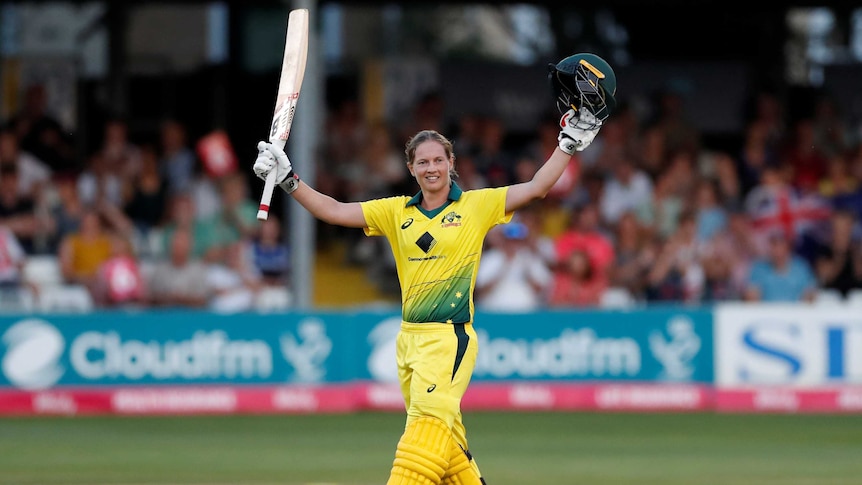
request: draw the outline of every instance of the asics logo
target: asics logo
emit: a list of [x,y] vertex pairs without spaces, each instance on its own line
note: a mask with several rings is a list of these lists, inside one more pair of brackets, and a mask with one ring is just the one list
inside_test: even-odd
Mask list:
[[409,227],[413,222],[414,221],[413,218],[409,218],[401,225],[401,229],[405,229]]
[[431,386],[426,389],[427,393],[429,393],[433,392],[436,388],[436,384],[432,384]]

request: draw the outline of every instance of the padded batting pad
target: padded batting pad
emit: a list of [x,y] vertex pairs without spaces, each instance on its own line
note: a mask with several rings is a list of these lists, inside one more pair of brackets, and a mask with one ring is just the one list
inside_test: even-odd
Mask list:
[[471,457],[453,440],[450,447],[450,458],[449,465],[440,484],[447,485],[480,485],[484,484],[479,474],[478,469]]
[[387,485],[439,485],[448,466],[451,451],[452,435],[450,428],[442,421],[436,418],[428,417],[421,417],[409,423],[397,446],[395,457]]

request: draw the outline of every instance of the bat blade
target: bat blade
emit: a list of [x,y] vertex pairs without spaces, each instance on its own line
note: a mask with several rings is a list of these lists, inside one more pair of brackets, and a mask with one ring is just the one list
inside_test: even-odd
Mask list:
[[[304,76],[307,61],[309,18],[307,9],[294,9],[289,13],[283,60],[276,99],[275,108],[268,138],[270,142],[284,148],[290,133]],[[275,183],[275,169],[268,176],[265,183],[257,216],[258,220],[267,220],[272,194]]]

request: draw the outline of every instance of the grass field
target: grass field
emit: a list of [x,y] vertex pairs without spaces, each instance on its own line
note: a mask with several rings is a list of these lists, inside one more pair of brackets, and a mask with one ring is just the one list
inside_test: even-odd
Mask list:
[[[465,417],[473,450],[490,485],[588,484],[691,485],[839,485],[862,484],[862,416],[674,414],[500,413],[471,413]],[[100,417],[0,419],[0,484],[176,484],[383,485],[386,481],[394,450],[404,419],[399,413],[370,413],[364,414],[312,416]]]

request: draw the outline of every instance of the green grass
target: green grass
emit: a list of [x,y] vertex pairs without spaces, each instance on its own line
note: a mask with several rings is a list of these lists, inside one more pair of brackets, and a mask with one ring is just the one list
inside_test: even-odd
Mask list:
[[[794,415],[527,413],[470,413],[465,417],[473,451],[490,485],[588,484],[689,485],[862,485],[862,415]],[[298,485],[302,484],[379,485],[385,483],[404,417],[397,413],[310,416],[93,417],[0,419],[0,484],[136,484],[261,484]]]

